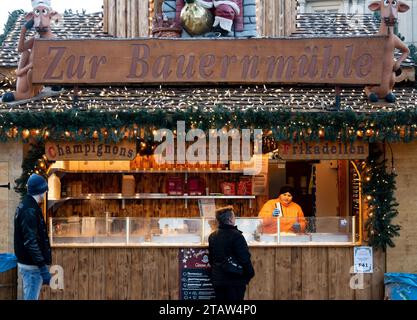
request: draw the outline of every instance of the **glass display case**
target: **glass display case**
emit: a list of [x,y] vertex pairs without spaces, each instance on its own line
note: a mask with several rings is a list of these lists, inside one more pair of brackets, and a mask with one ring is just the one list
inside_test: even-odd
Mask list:
[[[84,217],[73,216],[65,218],[50,218],[50,239],[53,246],[89,245],[142,246],[207,246],[209,235],[218,228],[214,218],[178,218],[162,217],[142,218]],[[310,217],[308,218],[236,218],[236,224],[250,246],[299,245],[320,245],[355,244],[355,222],[354,217]]]

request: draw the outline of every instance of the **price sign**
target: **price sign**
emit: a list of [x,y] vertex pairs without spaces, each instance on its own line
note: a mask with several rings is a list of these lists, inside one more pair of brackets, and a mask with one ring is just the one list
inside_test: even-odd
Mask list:
[[372,247],[362,246],[360,247],[355,247],[354,250],[354,273],[373,273],[373,254]]

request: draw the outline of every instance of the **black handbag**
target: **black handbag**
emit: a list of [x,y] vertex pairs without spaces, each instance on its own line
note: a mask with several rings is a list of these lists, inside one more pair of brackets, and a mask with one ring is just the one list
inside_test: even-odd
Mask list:
[[243,267],[238,263],[234,260],[232,256],[230,256],[226,258],[222,265],[224,271],[227,273],[238,275],[243,275]]

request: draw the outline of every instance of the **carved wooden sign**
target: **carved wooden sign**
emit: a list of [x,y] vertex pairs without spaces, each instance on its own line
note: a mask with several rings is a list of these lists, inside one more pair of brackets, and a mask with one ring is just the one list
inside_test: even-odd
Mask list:
[[116,144],[114,143],[104,143],[96,141],[82,142],[75,142],[55,141],[57,142],[48,141],[45,145],[45,154],[49,161],[66,160],[82,160],[86,161],[103,160],[133,160],[136,156],[136,146],[135,142],[124,141]]
[[386,37],[382,36],[367,37],[294,39],[201,39],[197,40],[167,39],[105,40],[35,40],[33,82],[41,84],[82,84],[173,83],[177,84],[182,83],[312,83],[349,84],[379,84],[381,80],[382,67],[382,50]]
[[303,143],[295,144],[285,143],[279,144],[278,153],[279,158],[286,160],[336,160],[349,159],[353,160],[366,159],[369,153],[369,145],[366,143],[357,141],[353,143],[331,142],[315,143]]

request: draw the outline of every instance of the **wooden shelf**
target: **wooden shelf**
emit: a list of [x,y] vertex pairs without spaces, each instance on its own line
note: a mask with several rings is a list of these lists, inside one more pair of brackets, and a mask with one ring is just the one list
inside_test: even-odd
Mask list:
[[124,196],[119,193],[114,194],[110,193],[104,194],[97,193],[93,194],[84,194],[79,196],[73,197],[68,197],[57,200],[48,200],[57,202],[71,200],[91,200],[95,199],[110,200],[119,200],[151,199],[206,199],[255,199],[255,195],[234,195],[230,196],[222,195],[208,195],[210,196],[203,195],[199,196],[199,195],[192,196],[188,195],[173,195],[154,193],[139,193],[132,196]]
[[84,194],[79,196],[73,197],[68,197],[62,198],[58,200],[48,200],[48,209],[49,209],[57,205],[63,204],[64,202],[72,200],[150,200],[157,199],[174,200],[188,200],[211,199],[225,199],[248,200],[252,200],[257,197],[254,195],[234,195],[230,196],[222,195],[211,195],[207,196],[203,195],[199,196],[199,195],[194,196],[186,195],[178,196],[159,193],[138,193],[132,196],[124,196],[120,193],[96,193],[92,194]]
[[165,174],[170,174],[191,173],[196,173],[231,174],[243,174],[243,170],[160,170],[156,169],[142,170],[75,170],[77,171],[58,169],[51,169],[49,173],[64,173],[68,174],[75,173],[84,173],[88,174],[95,173],[112,173],[127,174],[142,173]]

